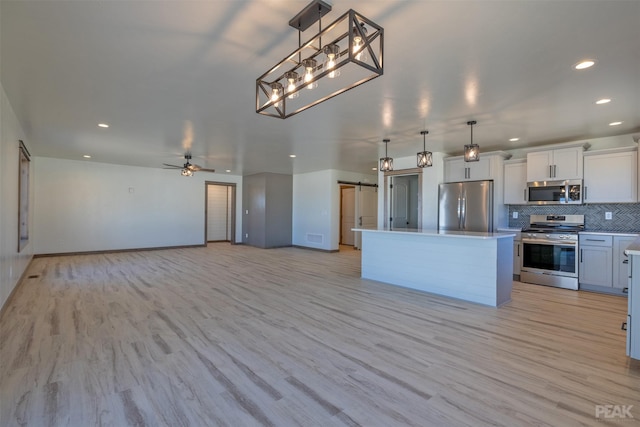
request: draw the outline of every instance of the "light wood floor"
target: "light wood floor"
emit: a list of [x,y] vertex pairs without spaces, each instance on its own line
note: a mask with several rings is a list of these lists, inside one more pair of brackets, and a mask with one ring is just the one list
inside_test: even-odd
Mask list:
[[[359,251],[328,253],[292,248],[264,250],[221,243],[209,247],[125,253],[39,258],[34,260],[23,283],[0,320],[0,426],[343,426],[511,426],[636,425],[640,419],[640,364],[625,357],[625,334],[619,329],[626,316],[625,298],[515,283],[512,302],[499,310],[360,279]],[[633,405],[634,420],[595,419],[595,404]]]

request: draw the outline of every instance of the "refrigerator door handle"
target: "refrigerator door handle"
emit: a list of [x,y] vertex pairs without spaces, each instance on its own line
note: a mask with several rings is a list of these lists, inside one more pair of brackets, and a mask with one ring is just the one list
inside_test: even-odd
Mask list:
[[459,195],[457,200],[458,202],[457,209],[458,225],[458,229],[462,228],[461,227],[461,205],[462,207],[461,201],[462,201],[460,196]]
[[462,197],[461,222],[461,229],[466,229],[466,207],[467,209],[466,202],[466,192],[464,192]]

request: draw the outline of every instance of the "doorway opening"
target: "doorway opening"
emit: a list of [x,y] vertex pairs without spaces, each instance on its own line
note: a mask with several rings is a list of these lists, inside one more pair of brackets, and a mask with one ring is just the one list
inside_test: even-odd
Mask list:
[[205,184],[205,242],[228,242],[235,244],[236,224],[235,226],[236,210],[236,183],[230,183],[210,182],[208,180]]
[[353,228],[372,228],[377,226],[377,222],[378,214],[377,210],[378,202],[377,184],[356,182],[338,181],[340,188],[340,225],[339,246],[351,246],[355,249],[360,249],[361,245],[361,233],[352,231]]
[[422,169],[416,168],[386,172],[384,177],[385,195],[385,215],[384,226],[393,229],[420,229],[422,226]]

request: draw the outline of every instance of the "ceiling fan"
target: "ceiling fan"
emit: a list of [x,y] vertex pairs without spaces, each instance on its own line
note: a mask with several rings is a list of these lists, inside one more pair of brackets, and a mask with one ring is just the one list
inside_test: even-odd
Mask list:
[[207,172],[215,172],[215,169],[211,169],[203,168],[198,165],[189,163],[192,157],[190,153],[185,153],[184,157],[186,161],[183,166],[174,165],[163,163],[166,169],[181,169],[181,175],[186,176],[192,176],[194,172],[200,171]]

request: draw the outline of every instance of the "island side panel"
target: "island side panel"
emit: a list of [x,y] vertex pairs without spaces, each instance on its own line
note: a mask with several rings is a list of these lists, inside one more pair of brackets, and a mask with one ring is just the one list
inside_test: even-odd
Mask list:
[[[511,277],[506,284],[504,278],[510,273],[506,267],[498,268],[513,262],[511,258],[498,263],[498,248],[502,249],[513,241],[509,239],[482,239],[433,235],[386,232],[370,232],[364,231],[362,249],[362,277],[383,282],[483,304],[492,306],[496,306],[510,299]],[[504,244],[498,245],[498,240],[504,240]]]
[[496,305],[499,306],[510,301],[513,284],[513,238],[509,239],[504,238],[497,240],[497,276]]

